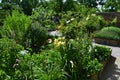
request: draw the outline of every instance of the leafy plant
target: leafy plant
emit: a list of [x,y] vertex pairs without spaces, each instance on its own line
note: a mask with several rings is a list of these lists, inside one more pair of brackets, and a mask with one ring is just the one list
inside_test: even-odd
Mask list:
[[21,13],[17,11],[13,11],[12,14],[12,15],[7,16],[4,22],[4,26],[3,24],[4,28],[3,26],[1,33],[2,37],[6,37],[12,39],[14,39],[16,42],[21,44],[25,42],[23,42],[23,37],[24,35],[31,23],[31,21],[30,17],[27,16],[22,13]]
[[89,15],[86,17],[85,26],[89,34],[90,33],[92,32],[92,33],[97,30],[101,30],[99,29],[104,28],[102,27],[106,25],[105,20],[101,17],[96,15],[96,14],[93,14]]
[[33,51],[38,52],[39,52],[39,51],[41,47],[41,46],[45,45],[48,38],[48,33],[46,29],[41,25],[40,24],[39,22],[35,22],[31,24],[31,25],[25,33],[24,38],[24,46],[27,48],[28,47],[32,49]]
[[92,47],[91,43],[85,35],[81,35],[83,36],[83,38],[79,37],[72,39],[65,39],[65,37],[61,37],[57,39],[54,40],[55,48],[55,49],[57,48],[60,52],[62,57],[62,61],[63,63],[61,64],[65,66],[65,71],[70,75],[66,77],[69,79],[70,80],[77,79],[75,80],[79,79],[83,80],[88,78],[86,77],[90,77],[91,74],[95,74],[99,72],[102,68],[102,64],[98,62],[98,60],[94,58],[94,60],[91,56],[92,52]]
[[9,13],[9,11],[1,10],[0,11],[0,26],[4,26],[3,25],[5,18]]
[[54,19],[55,12],[53,12],[55,11],[47,8],[44,8],[41,6],[37,8],[33,11],[33,13],[31,17],[33,21],[38,21],[41,25],[42,26],[48,30],[54,30],[56,25],[55,24],[53,19]]
[[92,57],[95,58],[97,58],[99,62],[105,61],[110,57],[111,53],[111,49],[104,46],[95,46],[93,49]]
[[34,73],[33,71],[34,77],[35,79],[46,80],[65,80],[66,78],[67,73],[64,71],[64,67],[60,65],[63,63],[62,60],[61,54],[58,50],[52,49],[50,50],[44,51],[39,55],[33,55],[33,57],[35,64],[34,62],[35,66],[33,68]]
[[15,70],[13,67],[17,58],[18,58],[19,50],[20,52],[23,48],[23,47],[15,43],[14,40],[10,39],[6,39],[2,38],[4,39],[0,39],[0,65],[1,63],[0,68],[0,78],[1,80],[6,79],[10,80],[11,79],[12,79],[13,74],[14,76]]

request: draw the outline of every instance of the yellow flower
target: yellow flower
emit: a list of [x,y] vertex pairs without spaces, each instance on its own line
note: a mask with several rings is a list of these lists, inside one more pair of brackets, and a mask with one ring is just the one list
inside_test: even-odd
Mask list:
[[54,44],[58,46],[61,46],[65,44],[65,37],[59,37],[59,38],[54,40]]
[[55,39],[54,42],[56,44],[59,42],[58,39]]
[[66,42],[61,42],[61,45],[64,45],[65,43]]

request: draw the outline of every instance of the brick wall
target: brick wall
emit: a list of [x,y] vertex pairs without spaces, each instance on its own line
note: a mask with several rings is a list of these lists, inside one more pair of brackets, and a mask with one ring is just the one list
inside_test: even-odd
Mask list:
[[97,13],[97,15],[101,15],[106,21],[112,21],[116,16],[117,19],[117,23],[116,24],[119,28],[120,26],[120,12],[111,12],[109,13]]

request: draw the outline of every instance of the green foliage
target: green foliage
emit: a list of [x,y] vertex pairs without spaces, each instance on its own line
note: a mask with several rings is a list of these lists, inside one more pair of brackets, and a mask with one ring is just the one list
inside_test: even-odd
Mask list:
[[50,30],[54,30],[56,25],[55,24],[52,20],[54,18],[55,12],[52,10],[48,10],[48,8],[44,8],[41,6],[37,8],[33,11],[33,15],[31,17],[33,21],[38,21],[41,25],[42,26],[47,29]]
[[75,19],[72,21],[69,20],[69,23],[66,22],[62,29],[61,30],[61,31],[63,35],[64,36],[68,39],[74,39],[78,37],[78,36],[82,36],[82,33],[83,35],[86,31],[85,27],[84,29],[84,23],[83,25],[81,20],[81,22],[77,21],[77,18],[73,18]]
[[110,27],[105,27],[101,30],[104,31],[108,31],[118,33],[116,34],[120,35],[120,28],[113,26],[108,26]]
[[76,9],[75,5],[79,5],[73,0],[66,0],[64,4],[63,10],[66,12],[67,11],[76,11],[76,10],[75,7]]
[[37,54],[31,55],[25,50],[23,50],[23,47],[15,43],[14,40],[10,39],[0,39],[0,65],[1,63],[0,68],[0,78],[1,80],[5,79],[9,80],[14,79],[16,80],[23,79],[21,80],[25,79],[34,80],[32,79],[47,80],[62,80],[60,79],[64,80],[65,79],[65,75],[67,75],[67,73],[66,73],[61,65],[62,63],[62,58],[60,52],[57,50],[48,50],[44,51],[40,54]]
[[[95,74],[99,72],[102,68],[102,64],[98,62],[98,60],[94,58],[94,60],[91,56],[93,47],[92,46],[91,42],[88,37],[84,32],[84,28],[80,25],[80,22],[79,24],[75,21],[72,22],[68,24],[67,25],[63,31],[63,36],[64,34],[66,39],[62,41],[58,39],[59,40],[55,40],[55,44],[56,44],[56,42],[58,47],[57,47],[60,51],[63,57],[63,61],[65,65],[65,71],[71,76],[68,76],[68,79],[71,80],[75,79],[75,80],[79,79],[83,80],[90,76],[92,73]],[[64,41],[66,42],[63,42]]]
[[[65,67],[65,71],[71,76],[68,76],[68,79],[71,80],[75,79],[75,80],[79,79],[83,80],[90,76],[92,73],[95,74],[99,72],[102,68],[102,64],[98,62],[98,60],[94,58],[94,60],[91,56],[91,52],[92,48],[91,42],[88,39],[84,37],[85,38],[72,39],[68,39],[66,40],[66,44],[63,45],[59,47],[59,49],[61,53],[61,54],[63,57],[62,62],[63,60]],[[59,42],[58,43],[59,45]]]
[[104,11],[107,12],[116,12],[118,10],[118,6],[119,4],[117,0],[106,0],[106,4],[104,6]]
[[88,33],[95,32],[93,31],[100,30],[102,27],[103,29],[103,26],[107,25],[105,24],[105,20],[101,17],[96,15],[97,14],[90,14],[92,15],[88,15],[86,19],[85,26],[86,28]]
[[88,7],[95,8],[98,6],[97,0],[84,0],[86,1],[82,0],[77,0],[79,3]]
[[61,64],[64,62],[62,62],[62,58],[60,52],[57,50],[46,50],[48,51],[44,51],[40,54],[42,55],[33,55],[34,60],[35,64],[35,66],[33,68],[34,72],[33,72],[35,79],[44,80],[65,80],[65,77],[66,73],[63,68],[62,66],[61,68]]
[[[102,67],[104,66],[101,63],[99,63],[98,59],[95,58],[93,60],[88,59],[89,60],[87,63],[85,63],[86,65],[85,65],[86,72],[88,72],[86,73],[88,77],[92,75],[98,74],[99,71],[101,71]],[[87,60],[87,59],[86,60]]]
[[9,11],[4,10],[0,10],[0,26],[3,26],[3,21],[4,23],[5,18],[9,13]]
[[19,6],[14,3],[4,2],[6,3],[2,3],[2,9],[5,10],[12,12],[12,10],[17,10],[21,11],[23,9],[19,8],[21,7]]
[[109,39],[116,40],[120,40],[120,29],[116,27],[107,27],[103,28],[103,29],[99,31],[94,33],[94,37],[99,38]]
[[109,56],[110,58],[111,53],[111,49],[103,46],[95,46],[93,50],[92,56],[93,58],[97,58],[99,62],[102,62],[108,60]]
[[12,39],[13,39],[18,43],[22,44],[23,42],[23,37],[24,35],[31,23],[31,21],[30,17],[26,16],[22,13],[17,12],[19,11],[14,11],[13,10],[12,15],[7,16],[4,22],[4,24],[1,32],[2,36],[2,37],[6,37]]
[[35,22],[31,24],[31,25],[25,33],[24,38],[23,42],[24,40],[24,46],[27,48],[28,47],[32,49],[34,51],[39,52],[39,51],[41,47],[41,46],[46,44],[46,40],[48,39],[48,34],[47,30],[43,27],[42,28],[42,24],[41,26],[39,22]]
[[[1,29],[2,38],[6,37],[11,39],[0,39],[0,72],[0,78],[1,80],[5,79],[12,80],[62,80],[85,80],[91,77],[91,75],[97,74],[103,67],[101,63],[102,61],[107,60],[111,52],[110,49],[97,46],[93,47],[90,38],[87,33],[90,33],[96,30],[100,29],[105,25],[104,20],[100,17],[93,14],[96,10],[92,8],[93,9],[83,6],[84,5],[86,5],[90,7],[96,7],[97,4],[93,1],[87,1],[91,3],[86,3],[82,5],[80,3],[81,7],[76,1],[70,0],[66,0],[64,3],[63,0],[54,0],[47,1],[40,0],[41,2],[40,1],[41,6],[39,8],[35,8],[38,0],[35,0],[35,4],[33,0],[28,1],[26,0],[22,0],[21,4],[25,13],[29,15],[31,15],[32,8],[34,10],[33,15],[30,17],[26,16],[22,13],[15,11],[12,12],[12,15],[7,16],[5,22],[4,20],[4,25]],[[56,25],[52,20],[57,14],[60,17],[62,17],[61,22],[64,22],[59,26],[63,28],[61,30],[63,37],[59,37],[55,39],[47,39],[49,38],[47,30],[54,30]],[[119,34],[119,30],[118,30],[112,28],[111,27],[109,32],[106,32],[109,30],[105,29],[100,31],[110,33],[109,36],[113,34]],[[22,44],[25,49],[33,50],[30,52],[26,51],[28,50],[23,50],[23,49],[24,48],[16,43]],[[56,6],[54,9],[53,5],[56,4]],[[50,8],[46,6],[51,5]],[[55,3],[53,4],[52,5],[52,1]],[[33,54],[35,53],[40,53],[38,54]],[[17,3],[12,0],[13,2],[19,4]],[[45,49],[47,50],[43,50],[43,48]],[[61,12],[60,14],[57,13]],[[116,38],[118,37],[113,36]],[[51,40],[48,42],[46,41]]]
[[13,67],[18,56],[19,52],[20,51],[24,48],[23,47],[15,43],[14,40],[10,39],[6,39],[2,38],[4,39],[0,39],[0,65],[1,63],[0,68],[0,78],[1,80],[5,79],[9,80],[13,77],[10,76],[13,76],[15,71],[15,69]]

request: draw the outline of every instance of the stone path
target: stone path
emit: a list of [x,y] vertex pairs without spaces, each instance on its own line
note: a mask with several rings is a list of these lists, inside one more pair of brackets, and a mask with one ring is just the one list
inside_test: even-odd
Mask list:
[[[110,59],[108,64],[106,66],[102,74],[101,80],[120,80],[120,47],[116,47],[104,45],[112,49],[112,55]],[[99,44],[93,43],[93,45],[101,45]]]

